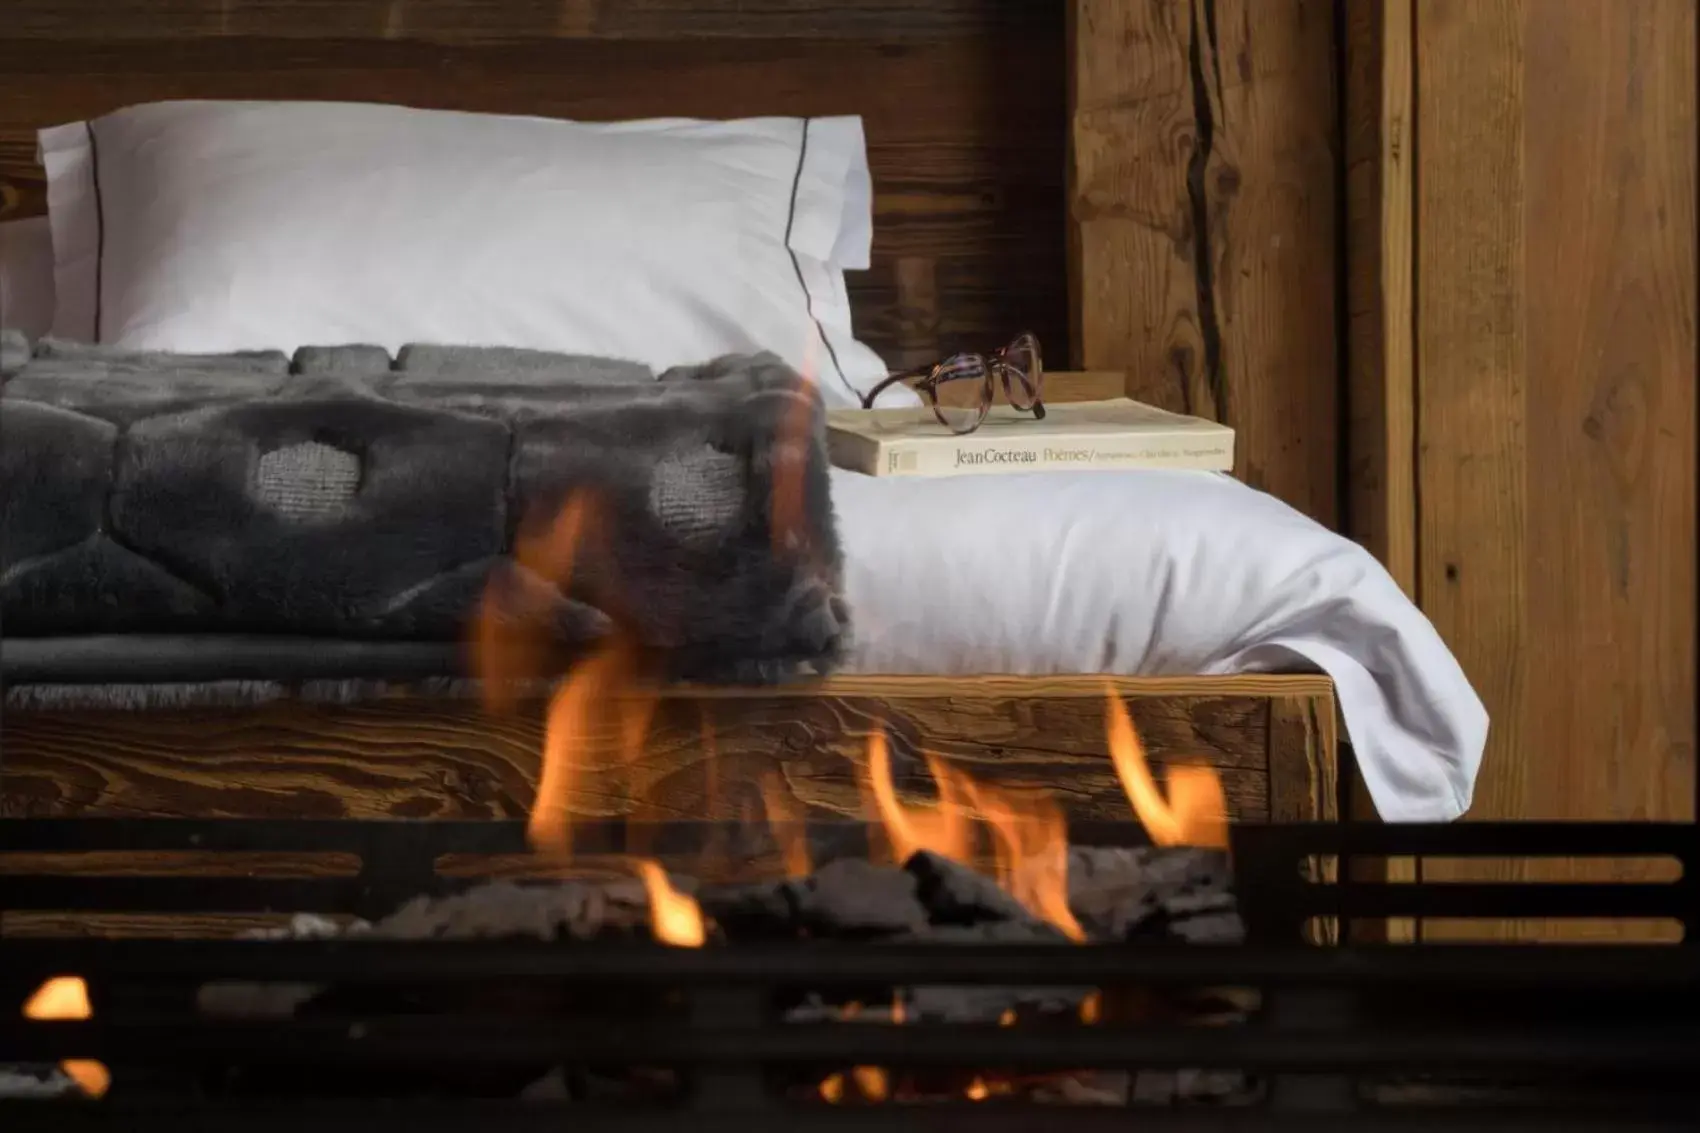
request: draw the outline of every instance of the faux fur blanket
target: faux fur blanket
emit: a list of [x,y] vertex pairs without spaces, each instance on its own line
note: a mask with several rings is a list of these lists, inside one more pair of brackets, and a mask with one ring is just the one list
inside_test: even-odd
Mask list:
[[[12,334],[0,349],[0,627],[12,646],[81,640],[242,640],[250,652],[244,678],[265,679],[252,642],[318,640],[456,646],[491,582],[526,597],[526,610],[568,654],[616,629],[640,648],[665,656],[672,676],[763,681],[833,667],[848,629],[817,393],[774,355],[732,356],[658,375],[623,361],[499,349],[410,346],[396,356],[362,346],[223,356],[135,355],[47,341],[30,346]],[[545,529],[575,499],[592,503],[565,587],[516,565],[516,547]]]

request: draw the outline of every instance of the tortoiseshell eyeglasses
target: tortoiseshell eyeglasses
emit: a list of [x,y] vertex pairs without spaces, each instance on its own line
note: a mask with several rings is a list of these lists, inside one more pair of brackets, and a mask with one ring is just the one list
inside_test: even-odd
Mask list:
[[1026,331],[989,357],[975,353],[959,353],[935,364],[890,375],[863,397],[863,409],[872,408],[877,397],[894,384],[910,382],[931,406],[939,422],[956,434],[972,433],[983,423],[995,398],[997,384],[1001,381],[1007,400],[1015,409],[1032,412],[1041,421],[1046,415],[1040,395],[1044,373],[1038,339]]

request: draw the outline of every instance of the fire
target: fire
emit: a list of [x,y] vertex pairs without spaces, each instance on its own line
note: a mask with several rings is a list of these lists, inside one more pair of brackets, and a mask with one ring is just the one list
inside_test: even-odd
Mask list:
[[[24,1017],[34,1020],[87,1020],[93,1016],[85,980],[76,976],[60,976],[48,979],[35,991],[23,1007]],[[110,1073],[105,1065],[97,1061],[76,1059],[62,1061],[59,1068],[88,1096],[96,1098],[103,1096],[110,1087]]]
[[522,573],[493,580],[482,597],[474,622],[472,657],[474,670],[482,677],[484,702],[491,711],[506,712],[515,708],[516,682],[539,675],[544,669],[544,638],[538,627],[545,610],[538,608],[539,594],[526,592],[525,586],[534,580],[564,588],[571,579],[583,545],[598,510],[594,498],[581,492],[569,497],[551,523],[543,529],[516,538],[514,558]]
[[766,816],[781,851],[787,877],[794,878],[806,877],[812,870],[806,835],[799,810],[785,791],[778,773],[771,770],[762,776],[759,783]]
[[1154,842],[1160,845],[1186,845],[1213,848],[1227,848],[1227,809],[1220,779],[1206,766],[1186,766],[1171,768],[1168,776],[1170,796],[1165,800],[1152,775],[1145,753],[1126,706],[1112,688],[1107,688],[1108,746],[1119,780],[1136,813]]
[[696,948],[704,946],[706,938],[706,927],[700,907],[692,898],[674,889],[659,863],[647,859],[636,862],[636,868],[648,894],[652,931],[656,939],[673,946]]
[[888,745],[883,733],[877,731],[869,736],[864,791],[873,801],[875,813],[899,865],[922,849],[965,863],[972,855],[970,780],[928,753],[923,756],[939,790],[939,805],[926,809],[906,806],[898,799],[890,766]]
[[1025,799],[975,782],[970,789],[978,810],[992,829],[998,884],[1039,917],[1055,927],[1071,940],[1082,943],[1087,936],[1068,906],[1067,866],[1068,844],[1066,820],[1059,806],[1046,795]]
[[[655,704],[654,690],[642,680],[635,651],[617,636],[569,673],[553,694],[546,714],[541,767],[536,797],[528,820],[527,835],[533,850],[563,864],[572,857],[572,805],[584,771],[595,763],[599,738],[612,730],[622,759],[628,764],[641,757]],[[485,593],[474,629],[473,656],[484,686],[487,707],[497,712],[513,707],[513,681],[542,672],[543,639],[525,603],[511,588],[494,583]],[[571,496],[548,526],[517,541],[515,558],[520,568],[565,590],[600,512],[593,497],[581,493]],[[693,899],[674,890],[658,863],[642,859],[634,865],[649,897],[653,933],[663,943],[700,948],[707,936],[701,910]]]
[[902,862],[923,849],[966,865],[973,864],[974,820],[982,821],[991,827],[998,883],[1038,916],[1054,925],[1072,940],[1085,940],[1085,934],[1067,907],[1067,824],[1059,806],[1044,796],[1025,799],[976,780],[928,753],[923,757],[938,787],[939,803],[933,808],[906,807],[898,798],[891,772],[888,746],[883,734],[877,731],[869,737],[864,788],[897,861]]
[[629,758],[641,752],[649,711],[647,698],[614,700],[615,694],[632,687],[630,657],[617,646],[603,650],[580,665],[557,689],[547,711],[541,772],[527,831],[532,848],[564,862],[571,857],[571,802],[582,764],[589,762],[603,716],[611,709],[621,714],[621,748]]
[[[897,795],[887,737],[878,730],[869,736],[861,787],[870,820],[877,823],[898,864],[924,850],[978,869],[977,846],[990,845],[991,874],[1016,900],[1075,942],[1087,939],[1068,904],[1068,833],[1062,808],[1051,794],[982,782],[928,752],[922,757],[938,789],[934,806],[907,805]],[[617,633],[561,680],[547,707],[537,794],[526,827],[533,850],[561,863],[571,858],[574,808],[583,804],[587,775],[603,764],[601,748],[612,744],[628,766],[641,758],[658,696],[632,643]],[[517,680],[542,674],[549,644],[542,615],[555,609],[539,595],[538,584],[565,591],[606,532],[597,525],[606,512],[594,497],[580,492],[568,498],[551,521],[516,541],[516,571],[491,584],[482,600],[471,645],[491,710],[511,708]],[[1131,806],[1156,844],[1226,847],[1226,805],[1220,780],[1206,767],[1175,767],[1169,771],[1166,795],[1156,782],[1126,705],[1107,686],[1106,738],[1111,760]],[[804,555],[806,440],[815,418],[812,399],[788,394],[783,446],[773,470],[772,526],[783,546]],[[701,947],[708,934],[702,911],[691,897],[675,890],[658,862],[640,857],[634,865],[648,893],[655,938],[676,946]],[[760,795],[789,876],[806,876],[812,869],[800,811],[774,770],[758,777]],[[862,1067],[846,1080],[868,1099],[890,1092],[878,1069]],[[1099,1013],[1095,999],[1081,1011],[1088,1023]],[[713,749],[705,718],[704,744]]]

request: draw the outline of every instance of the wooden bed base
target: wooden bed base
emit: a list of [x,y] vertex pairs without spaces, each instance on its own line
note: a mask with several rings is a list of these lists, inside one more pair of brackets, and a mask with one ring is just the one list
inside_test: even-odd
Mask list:
[[[490,716],[475,701],[403,696],[352,704],[281,702],[258,706],[136,711],[8,711],[0,776],[0,814],[306,818],[500,818],[524,815],[533,798],[540,761],[543,704],[528,704],[512,716]],[[680,690],[667,694],[655,714],[644,758],[630,765],[612,762],[575,804],[582,815],[734,818],[764,771],[776,770],[792,802],[821,814],[860,814],[856,777],[870,731],[884,727],[905,787],[926,792],[925,772],[913,756],[928,750],[997,781],[1049,788],[1075,817],[1124,818],[1130,813],[1105,752],[1104,677],[905,677],[843,677],[785,689]],[[1118,679],[1107,683],[1125,698],[1154,765],[1199,761],[1219,770],[1236,821],[1330,819],[1336,816],[1335,706],[1330,681],[1312,674]]]
[[[416,819],[514,818],[528,812],[540,768],[543,704],[525,705],[515,716],[490,717],[475,702],[403,696],[355,704],[275,703],[261,706],[138,711],[14,710],[6,713],[0,771],[0,816],[214,817]],[[933,751],[986,780],[1045,789],[1074,817],[1125,819],[1131,815],[1106,753],[1104,677],[906,677],[846,677],[788,689],[679,690],[665,697],[654,716],[644,757],[630,766],[613,760],[574,797],[581,816],[664,819],[760,817],[759,781],[773,772],[796,813],[825,819],[862,815],[858,776],[870,731],[882,727],[890,738],[901,793],[919,802],[933,791],[917,753]],[[1108,683],[1124,698],[1155,766],[1203,762],[1220,772],[1234,821],[1335,820],[1339,780],[1334,692],[1326,676],[1254,676],[1116,679]],[[0,872],[128,871],[138,874],[325,876],[354,869],[336,855],[129,853],[122,855],[0,855]],[[283,916],[246,914],[100,914],[0,913],[0,932],[11,934],[219,935],[280,924]],[[531,862],[482,860],[462,866],[480,876],[524,874]]]

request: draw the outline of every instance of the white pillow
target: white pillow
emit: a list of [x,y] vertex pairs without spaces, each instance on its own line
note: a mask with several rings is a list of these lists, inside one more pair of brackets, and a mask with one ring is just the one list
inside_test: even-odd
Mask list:
[[1488,717],[1464,672],[1428,620],[1368,552],[1266,494],[1219,474],[1180,471],[1064,472],[935,478],[876,478],[834,469],[831,492],[845,558],[845,584],[856,640],[848,667],[861,673],[1181,675],[1319,668],[1329,674],[1368,789],[1383,820],[1448,822],[1468,808],[1486,740]]
[[732,351],[771,350],[818,378],[830,404],[850,405],[887,371],[875,353],[854,339],[842,268],[867,266],[871,197],[860,118],[659,120],[597,124],[347,103],[191,101],[147,104],[40,132],[56,262],[56,336],[132,349],[210,352],[363,341],[395,349],[408,342],[515,346],[622,357],[660,369]]
[[52,242],[48,219],[44,216],[0,223],[0,329],[20,330],[32,339],[45,336],[51,329],[54,311],[54,267]]

